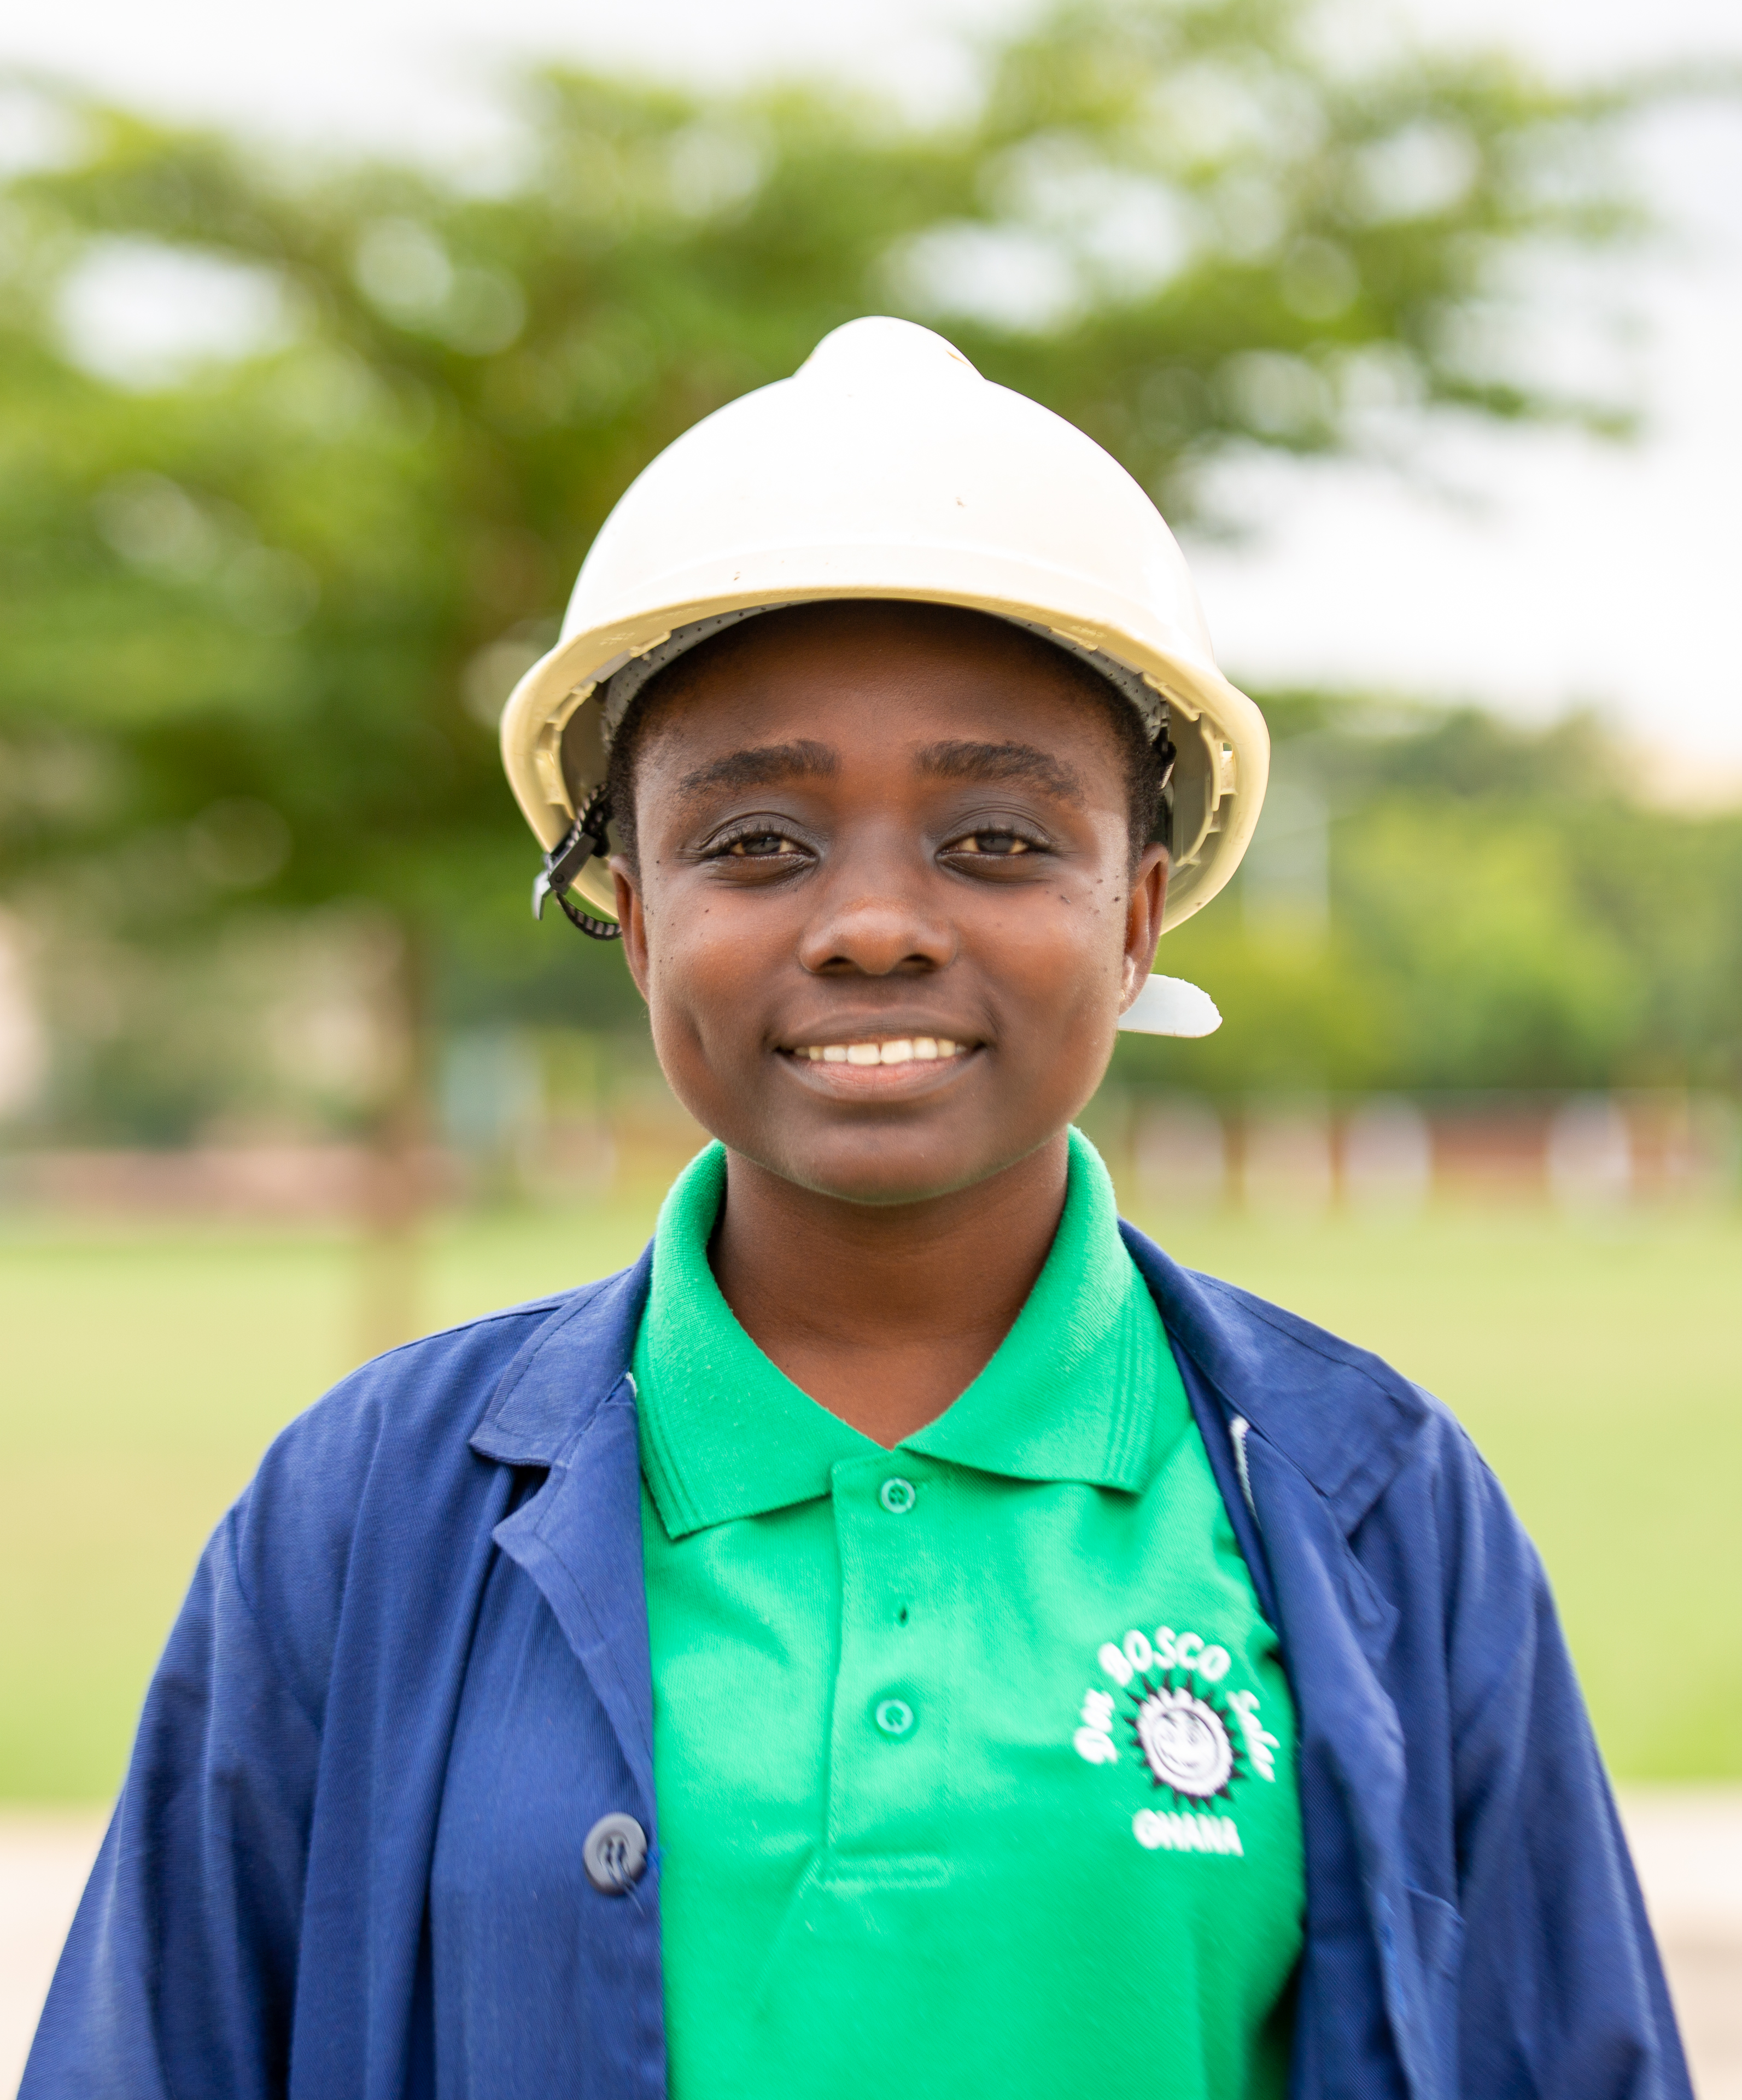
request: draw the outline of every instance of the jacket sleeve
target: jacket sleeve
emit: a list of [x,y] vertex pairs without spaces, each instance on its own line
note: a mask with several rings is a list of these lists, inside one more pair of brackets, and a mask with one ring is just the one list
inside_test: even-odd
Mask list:
[[1461,2091],[1477,2100],[1692,2100],[1661,1965],[1619,1820],[1541,1563],[1494,1477],[1459,1428],[1444,1422],[1435,1489],[1440,1538],[1458,1908],[1464,1919],[1458,2045]]
[[20,2100],[260,2100],[284,2092],[308,1827],[319,1749],[318,1731],[275,1661],[243,1586],[239,1553],[250,1498],[245,1495],[209,1543],[148,1695],[124,1787],[55,1978],[20,2089]]

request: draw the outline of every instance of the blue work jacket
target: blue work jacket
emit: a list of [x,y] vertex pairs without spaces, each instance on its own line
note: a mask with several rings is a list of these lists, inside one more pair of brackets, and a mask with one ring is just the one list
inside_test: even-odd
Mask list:
[[[362,1368],[283,1433],[207,1549],[148,1697],[125,1786],[55,1980],[21,2090],[24,2100],[654,2100],[665,2090],[658,1842],[632,1351],[651,1264],[647,1255],[629,1272],[408,1345]],[[1299,1713],[1307,1926],[1296,2001],[1290,2100],[1691,2100],[1662,1974],[1618,1821],[1538,1560],[1493,1477],[1449,1412],[1378,1359],[1237,1289],[1183,1269],[1128,1227],[1126,1238],[1158,1301],[1262,1607],[1280,1634]],[[625,1895],[600,1894],[582,1868],[585,1833],[611,1811],[633,1815],[654,1839],[646,1874]],[[988,2036],[988,2089],[1022,2083]],[[1086,2064],[1086,2091],[1105,2089],[1107,2067]]]

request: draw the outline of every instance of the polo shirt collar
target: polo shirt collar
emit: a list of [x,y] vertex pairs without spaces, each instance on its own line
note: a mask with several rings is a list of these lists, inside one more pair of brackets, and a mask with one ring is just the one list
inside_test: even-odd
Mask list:
[[[743,1329],[718,1290],[706,1253],[725,1186],[725,1150],[715,1143],[690,1165],[668,1195],[656,1229],[650,1293],[635,1354],[645,1478],[670,1537],[827,1496],[836,1463],[879,1455],[883,1447],[812,1400],[780,1371]],[[1043,1271],[1010,1332],[981,1373],[945,1413],[897,1448],[1005,1476],[1039,1481],[1072,1480],[1140,1493],[1149,1477],[1156,1395],[1152,1380],[1126,1375],[1136,1317],[1154,1321],[1153,1302],[1120,1238],[1113,1185],[1093,1146],[1072,1130],[1065,1210]]]

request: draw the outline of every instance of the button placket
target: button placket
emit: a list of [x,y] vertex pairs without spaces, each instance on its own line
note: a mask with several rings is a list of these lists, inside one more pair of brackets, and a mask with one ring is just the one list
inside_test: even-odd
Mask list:
[[896,1472],[886,1458],[843,1462],[833,1470],[833,1501],[840,1573],[841,1619],[831,1733],[827,1833],[828,1847],[860,1863],[872,1858],[911,1858],[934,1850],[946,1769],[950,1682],[944,1649],[952,1616],[946,1592],[955,1577],[946,1545],[948,1488],[937,1474],[906,1464]]

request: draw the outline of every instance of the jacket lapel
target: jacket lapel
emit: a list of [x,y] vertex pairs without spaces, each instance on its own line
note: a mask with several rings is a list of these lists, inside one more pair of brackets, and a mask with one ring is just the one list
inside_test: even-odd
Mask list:
[[[1298,1714],[1309,1932],[1303,1971],[1294,2093],[1299,2100],[1347,2093],[1393,2093],[1439,2100],[1422,2027],[1423,1983],[1405,1883],[1403,1824],[1406,1771],[1402,1723],[1383,1677],[1399,1617],[1357,1559],[1350,1536],[1405,1461],[1430,1411],[1422,1396],[1384,1362],[1247,1294],[1184,1269],[1127,1225],[1126,1242],[1157,1299],[1260,1599],[1280,1634]],[[1237,1476],[1233,1423],[1246,1423]]]
[[[1299,1777],[1308,1857],[1310,1967],[1316,1970],[1302,2005],[1314,2015],[1324,2093],[1402,2089],[1424,2100],[1438,2094],[1421,2027],[1424,1990],[1404,1876],[1405,1740],[1398,1711],[1379,1674],[1398,1617],[1357,1561],[1325,1502],[1298,1468],[1262,1436],[1247,1437],[1246,1463],[1258,1521],[1275,1574],[1282,1638],[1299,1719]],[[1383,2010],[1383,2018],[1361,2023],[1356,2013],[1363,2004]],[[1347,1899],[1358,1890],[1361,1900],[1355,1917]]]
[[507,1374],[471,1445],[483,1455],[517,1467],[547,1469],[544,1485],[495,1529],[496,1542],[540,1588],[602,1705],[642,1799],[646,1824],[653,1828],[652,1700],[642,1542],[638,1449],[633,1385],[628,1370],[650,1273],[650,1248],[633,1268],[576,1299],[564,1315],[540,1330]]

